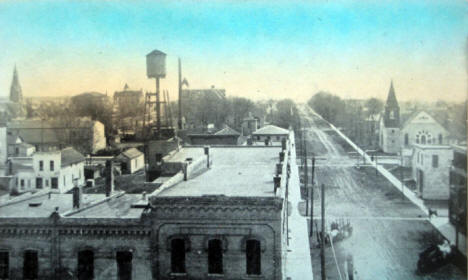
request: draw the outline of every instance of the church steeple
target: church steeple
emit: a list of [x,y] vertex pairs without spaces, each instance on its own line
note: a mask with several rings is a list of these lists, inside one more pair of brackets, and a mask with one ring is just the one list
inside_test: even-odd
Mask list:
[[385,111],[384,120],[385,127],[392,127],[396,128],[400,126],[399,106],[397,101],[393,84],[393,79],[391,82],[389,91],[385,107]]
[[21,86],[20,86],[18,77],[16,65],[15,64],[13,75],[13,77],[10,90],[10,101],[13,102],[17,103],[21,103],[23,99]]

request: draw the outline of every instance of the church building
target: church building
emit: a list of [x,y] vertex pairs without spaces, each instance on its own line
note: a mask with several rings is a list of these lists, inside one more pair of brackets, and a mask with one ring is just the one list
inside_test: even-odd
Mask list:
[[379,144],[383,152],[388,153],[398,153],[400,150],[400,108],[397,101],[394,88],[393,86],[393,82],[391,82],[390,88],[385,106],[384,112],[381,118],[380,123],[379,140]]

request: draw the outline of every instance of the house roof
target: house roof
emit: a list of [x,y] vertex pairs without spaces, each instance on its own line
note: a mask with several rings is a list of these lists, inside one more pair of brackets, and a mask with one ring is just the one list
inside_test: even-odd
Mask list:
[[215,133],[213,134],[216,135],[233,135],[237,136],[241,134],[240,133],[233,129],[228,126],[226,126],[226,127],[222,129]]
[[63,149],[61,152],[61,165],[62,167],[81,162],[85,161],[85,157],[80,153],[74,149],[70,147],[70,148]]
[[289,135],[289,131],[283,128],[273,125],[268,125],[259,129],[252,133],[254,135]]
[[129,159],[133,159],[138,157],[144,154],[136,148],[130,148],[120,154],[121,155],[122,155]]

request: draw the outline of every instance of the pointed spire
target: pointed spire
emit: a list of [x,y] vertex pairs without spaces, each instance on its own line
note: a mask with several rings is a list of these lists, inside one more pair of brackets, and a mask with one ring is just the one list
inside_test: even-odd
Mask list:
[[130,90],[129,89],[129,87],[127,83],[126,83],[124,87],[124,91]]
[[396,97],[394,88],[393,84],[393,80],[391,80],[391,83],[387,99],[386,104],[386,106],[397,107],[398,107],[398,103]]
[[13,77],[10,90],[10,101],[12,102],[21,103],[23,98],[22,94],[21,85],[20,87],[18,76],[16,64],[15,64],[14,68]]

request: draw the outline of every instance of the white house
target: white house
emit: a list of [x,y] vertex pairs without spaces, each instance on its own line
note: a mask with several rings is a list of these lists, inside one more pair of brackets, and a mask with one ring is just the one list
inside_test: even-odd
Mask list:
[[424,111],[419,111],[419,112],[412,114],[408,119],[403,125],[401,131],[400,137],[400,141],[403,147],[410,147],[414,144],[431,145],[448,145],[448,138],[449,134],[446,129],[431,116],[431,115]]
[[22,192],[46,189],[63,193],[73,188],[75,184],[81,186],[85,184],[84,169],[85,157],[72,148],[67,148],[60,151],[36,152],[30,157],[16,157],[10,158],[10,162],[8,167],[10,175],[14,176],[16,181],[15,188],[17,192]]
[[139,170],[143,169],[145,165],[145,161],[144,154],[137,149],[135,148],[130,148],[118,155],[115,159],[115,161],[119,162],[121,166],[121,169],[122,173],[127,174],[131,174]]
[[257,130],[252,133],[252,138],[254,142],[260,142],[265,143],[265,141],[269,141],[271,143],[275,143],[275,141],[278,145],[284,139],[288,139],[289,135],[289,131],[286,129],[273,125],[267,125]]
[[449,172],[453,157],[452,149],[450,146],[436,145],[431,145],[413,144],[412,174],[413,178],[416,182],[417,190],[421,198],[429,200],[448,200],[449,196]]

